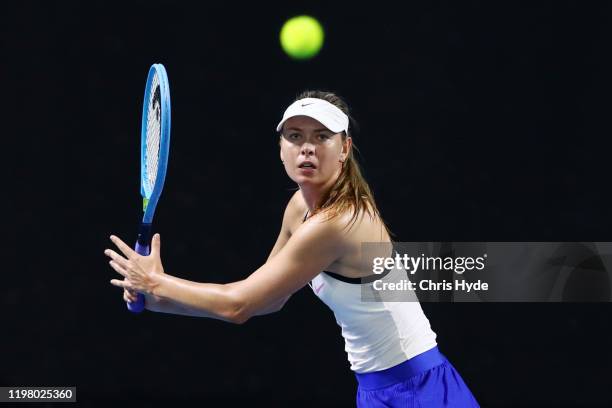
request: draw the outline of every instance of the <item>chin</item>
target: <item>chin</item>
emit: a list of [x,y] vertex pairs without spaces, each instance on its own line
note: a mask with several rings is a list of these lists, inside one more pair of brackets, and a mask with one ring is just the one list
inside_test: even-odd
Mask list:
[[301,185],[304,184],[309,184],[313,183],[314,179],[311,177],[309,177],[301,175],[294,175],[294,176],[290,178],[296,183]]
[[303,186],[314,186],[323,185],[326,183],[318,178],[303,176],[297,176],[294,180],[298,185]]
[[322,179],[321,174],[307,175],[297,173],[289,174],[288,172],[288,176],[297,184],[301,186],[311,186],[324,185],[326,182],[326,180]]

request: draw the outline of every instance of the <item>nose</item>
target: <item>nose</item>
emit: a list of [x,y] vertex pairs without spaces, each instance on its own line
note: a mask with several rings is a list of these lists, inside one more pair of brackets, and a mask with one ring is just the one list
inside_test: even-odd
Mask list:
[[310,143],[304,143],[301,147],[301,154],[305,156],[309,156],[314,154],[315,150],[314,146]]

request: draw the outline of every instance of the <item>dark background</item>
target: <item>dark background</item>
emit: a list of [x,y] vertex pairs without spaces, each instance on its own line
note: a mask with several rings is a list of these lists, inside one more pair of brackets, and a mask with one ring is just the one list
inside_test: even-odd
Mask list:
[[[362,129],[355,137],[365,172],[385,219],[400,241],[612,241],[609,181],[611,7],[603,2],[411,2],[406,4],[297,2],[282,5],[159,1],[111,3],[101,1],[48,3],[25,1],[3,3],[0,19],[4,185],[3,269],[0,281],[0,385],[76,385],[82,406],[104,406],[122,400],[145,406],[228,406],[260,403],[264,406],[353,406],[356,386],[333,315],[308,289],[297,292],[279,314],[254,318],[241,327],[211,320],[148,313],[128,314],[118,289],[108,283],[114,275],[103,254],[111,232],[133,242],[140,215],[138,155],[143,89],[149,65],[160,61],[168,70],[172,96],[172,141],[168,175],[156,216],[156,230],[162,234],[162,255],[167,273],[197,281],[226,282],[244,278],[264,262],[277,236],[284,207],[294,187],[281,167],[274,129],[286,106],[305,88],[330,89],[345,97]],[[488,303],[484,304],[422,304],[444,351],[484,407],[612,406],[610,303],[519,304]],[[304,12],[321,19],[327,39],[319,57],[307,62],[291,61],[280,49],[277,36],[285,19]]]

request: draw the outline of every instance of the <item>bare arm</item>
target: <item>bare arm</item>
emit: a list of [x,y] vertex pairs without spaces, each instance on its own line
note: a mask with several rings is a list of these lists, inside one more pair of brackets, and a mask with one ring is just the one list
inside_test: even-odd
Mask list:
[[[287,243],[291,236],[291,228],[301,224],[303,214],[306,210],[300,193],[298,190],[290,200],[285,210],[283,218],[282,226],[274,246],[269,255],[266,263],[270,262],[281,250]],[[218,318],[224,320],[232,320],[231,312],[221,311],[220,314],[203,313],[203,311],[178,302],[170,298],[163,298],[150,294],[146,294],[146,300],[145,305],[148,310],[157,312],[193,316],[201,316]],[[231,291],[241,287],[245,283],[243,281],[229,283],[225,285],[218,285],[208,284],[207,288],[211,291],[208,295],[222,303],[231,303],[232,299],[228,295]],[[282,308],[291,295],[289,294],[257,310],[254,315],[262,315],[276,312],[282,309]],[[136,298],[135,292],[126,289],[124,292],[124,300],[127,302],[134,302]],[[191,282],[176,278],[173,284],[187,284]],[[160,264],[160,269],[163,271]]]
[[[288,241],[291,236],[291,226],[296,223],[301,223],[302,217],[305,211],[305,208],[300,191],[298,189],[294,194],[286,207],[283,217],[282,225],[276,242],[271,252],[268,257],[267,262],[277,254],[278,254]],[[257,315],[263,315],[277,312],[281,310],[289,299],[291,295],[284,297],[266,309],[258,312]]]
[[[297,223],[300,223],[305,212],[305,208],[300,191],[298,190],[293,195],[286,207],[284,212],[281,229],[274,245],[268,257],[266,262],[269,262],[272,258],[278,254],[288,241],[291,236],[291,226]],[[282,309],[291,295],[288,295],[266,308],[257,312],[257,316],[275,313]],[[234,282],[227,285],[235,287],[238,282]]]
[[[283,216],[282,224],[276,241],[268,257],[266,262],[269,262],[285,245],[291,236],[291,226],[296,220],[300,220],[303,212],[300,193],[298,189],[294,194],[286,206]],[[157,297],[154,299],[151,297],[152,308],[148,310],[166,313],[180,314],[194,316],[199,316],[198,312],[189,309],[177,303],[162,299]],[[281,310],[291,295],[288,295],[256,313],[257,316],[275,313]],[[236,288],[242,281],[225,284],[228,289]]]
[[107,253],[113,260],[110,265],[127,279],[110,281],[113,285],[130,289],[176,303],[196,316],[209,317],[236,323],[246,322],[250,317],[260,314],[304,286],[323,269],[344,254],[344,230],[339,219],[324,221],[324,215],[319,214],[313,217],[307,222],[299,226],[283,247],[263,265],[244,280],[227,285],[194,282],[167,275],[163,272],[159,258],[159,236],[154,237],[152,257],[140,257],[127,245],[114,236],[113,241],[129,259],[124,258],[109,249]]
[[323,221],[315,216],[307,223],[299,227],[279,252],[245,280],[228,285],[222,285],[193,282],[167,275],[160,275],[152,288],[152,293],[163,299],[170,299],[193,311],[200,316],[210,317],[237,323],[242,323],[265,310],[301,288],[322,270],[342,255],[344,249],[342,245],[342,228],[332,221]]
[[[193,312],[174,302],[150,295],[145,295],[145,308],[150,311],[173,314],[193,316]],[[129,302],[133,303],[137,301],[137,293],[126,289],[124,289],[123,299],[126,303]]]

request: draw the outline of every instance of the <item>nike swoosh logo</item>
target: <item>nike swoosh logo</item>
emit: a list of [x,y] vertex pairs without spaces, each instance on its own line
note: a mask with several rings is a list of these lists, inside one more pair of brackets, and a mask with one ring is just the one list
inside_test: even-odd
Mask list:
[[320,287],[315,287],[315,292],[318,296],[319,291],[322,289],[325,284],[326,283],[322,283],[318,286]]
[[304,104],[301,104],[302,107],[308,106],[314,104],[312,103],[308,103]]

